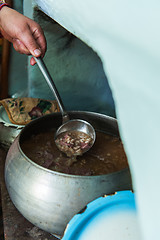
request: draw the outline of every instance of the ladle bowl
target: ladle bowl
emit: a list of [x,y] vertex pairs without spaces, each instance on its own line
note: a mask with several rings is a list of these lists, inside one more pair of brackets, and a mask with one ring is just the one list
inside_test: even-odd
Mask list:
[[69,120],[69,121],[63,124],[57,129],[56,133],[55,138],[57,138],[57,136],[64,132],[66,132],[70,130],[71,129],[73,130],[71,131],[76,131],[83,132],[90,136],[91,136],[91,138],[95,140],[95,131],[91,124],[90,124],[86,121],[78,119],[72,119],[74,120]]
[[[84,133],[88,136],[89,136],[91,140],[90,139],[90,144],[87,144],[87,147],[84,148],[79,151],[77,151],[73,153],[73,149],[71,154],[69,149],[70,156],[74,156],[81,155],[88,151],[93,145],[95,141],[96,136],[95,135],[95,131],[91,124],[86,121],[78,119],[72,119],[74,120],[69,120],[69,121],[61,125],[57,130],[55,136],[55,142],[57,146],[61,151],[63,149],[58,145],[56,140],[61,136],[61,134],[65,133],[65,134],[73,132]],[[67,152],[66,153],[67,155]]]

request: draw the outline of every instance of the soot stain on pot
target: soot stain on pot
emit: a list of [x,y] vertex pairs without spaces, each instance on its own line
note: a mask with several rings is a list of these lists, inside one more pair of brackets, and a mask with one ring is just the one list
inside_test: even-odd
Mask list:
[[47,131],[31,135],[24,139],[20,144],[21,148],[25,155],[29,158],[34,162],[43,167],[54,171],[73,175],[88,176],[101,175],[116,172],[128,167],[128,163],[126,155],[124,151],[123,145],[119,137],[115,136],[102,132],[97,131],[96,134],[97,137],[94,146],[87,152],[83,156],[78,156],[76,161],[72,162],[71,158],[67,157],[64,153],[60,152],[55,144],[54,138],[55,130],[56,129],[52,129]]

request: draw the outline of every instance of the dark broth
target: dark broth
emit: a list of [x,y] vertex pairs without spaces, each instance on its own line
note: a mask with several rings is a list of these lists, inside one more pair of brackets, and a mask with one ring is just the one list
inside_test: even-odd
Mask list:
[[28,139],[21,143],[21,147],[26,156],[39,165],[54,171],[70,174],[77,175],[84,175],[88,176],[93,175],[99,175],[106,174],[118,171],[128,167],[128,164],[121,140],[117,137],[104,133],[100,132],[96,132],[96,140],[92,148],[87,152],[81,156],[75,158],[71,158],[67,157],[64,153],[60,152],[55,143],[54,138],[55,130],[50,130],[50,131],[37,134],[32,136]]

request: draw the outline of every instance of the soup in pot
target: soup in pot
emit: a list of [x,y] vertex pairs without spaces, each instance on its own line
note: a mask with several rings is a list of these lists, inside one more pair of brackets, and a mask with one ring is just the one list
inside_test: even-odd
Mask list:
[[27,157],[36,163],[41,166],[49,169],[55,171],[68,174],[77,175],[86,175],[84,176],[99,175],[106,174],[116,172],[125,168],[128,167],[127,157],[124,150],[123,145],[119,137],[115,136],[102,132],[96,131],[96,140],[92,148],[81,156],[68,157],[65,153],[61,152],[57,147],[55,143],[54,137],[56,129],[54,129],[47,131],[43,132],[33,135],[29,138],[24,140],[21,145],[22,150]]

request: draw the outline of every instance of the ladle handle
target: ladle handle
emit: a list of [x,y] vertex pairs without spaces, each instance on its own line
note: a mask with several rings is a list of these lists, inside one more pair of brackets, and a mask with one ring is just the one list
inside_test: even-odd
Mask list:
[[53,92],[56,99],[60,108],[61,114],[62,114],[63,122],[64,123],[68,121],[69,119],[69,117],[67,113],[64,108],[64,106],[58,91],[52,78],[42,58],[41,57],[37,58],[33,56],[37,63],[42,73],[50,88],[52,92]]

